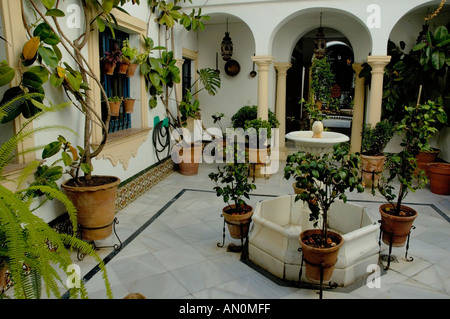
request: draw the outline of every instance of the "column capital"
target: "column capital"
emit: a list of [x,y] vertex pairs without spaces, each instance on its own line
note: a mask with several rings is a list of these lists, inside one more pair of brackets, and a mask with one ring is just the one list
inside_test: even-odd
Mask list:
[[267,65],[271,64],[274,60],[275,59],[271,56],[263,55],[256,55],[251,57],[253,62],[255,62],[258,66],[261,65]]
[[359,74],[362,70],[363,68],[362,63],[353,63],[352,66],[353,70],[355,71],[356,75],[360,75]]
[[292,66],[292,64],[288,62],[276,62],[273,64],[275,69],[276,69],[278,73],[282,74],[286,74],[287,70],[291,68]]
[[384,67],[390,62],[391,58],[391,56],[368,56],[367,61],[372,68],[372,73],[375,72],[384,72]]

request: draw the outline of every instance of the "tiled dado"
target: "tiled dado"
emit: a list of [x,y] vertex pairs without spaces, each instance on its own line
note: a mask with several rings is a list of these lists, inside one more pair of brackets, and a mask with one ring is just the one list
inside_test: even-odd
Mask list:
[[122,182],[119,186],[117,194],[116,202],[116,206],[117,210],[121,210],[129,204],[138,198],[147,191],[161,181],[171,174],[174,170],[174,163],[170,157],[160,164],[156,164],[149,168]]

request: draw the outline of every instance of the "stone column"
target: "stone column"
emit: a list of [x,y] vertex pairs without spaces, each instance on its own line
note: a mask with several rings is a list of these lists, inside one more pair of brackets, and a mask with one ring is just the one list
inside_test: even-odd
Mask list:
[[368,122],[373,126],[380,121],[381,117],[382,104],[383,88],[383,84],[384,68],[389,62],[391,58],[390,56],[368,56],[367,61],[372,68],[372,74],[370,94],[370,104],[369,111]]
[[268,103],[269,79],[269,67],[272,63],[274,59],[270,56],[252,56],[253,63],[254,61],[258,67],[258,107],[257,118],[261,118],[263,120],[268,120],[268,111],[269,107]]
[[351,137],[351,144],[350,151],[353,153],[361,151],[362,133],[364,122],[364,112],[365,90],[365,79],[358,77],[362,69],[362,63],[354,63],[352,66],[355,72],[355,90],[353,112],[352,124]]
[[279,147],[279,159],[285,161],[287,154],[287,149],[285,145],[286,123],[286,86],[287,70],[292,67],[291,63],[285,62],[279,62],[273,64],[277,72],[277,83],[276,102],[275,111],[276,117],[280,124],[276,134],[279,136],[275,136],[279,142],[278,149]]

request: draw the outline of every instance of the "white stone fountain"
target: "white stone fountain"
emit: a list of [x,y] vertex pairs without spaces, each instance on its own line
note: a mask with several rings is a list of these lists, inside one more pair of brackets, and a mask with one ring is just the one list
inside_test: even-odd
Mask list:
[[[298,282],[302,255],[298,250],[300,248],[299,235],[303,230],[314,228],[309,219],[310,209],[301,201],[295,201],[295,195],[286,195],[275,198],[261,201],[256,206],[252,217],[253,227],[249,236],[249,244],[248,257],[251,262],[275,276],[288,282]],[[369,265],[377,265],[379,248],[377,237],[378,224],[371,221],[364,208],[354,204],[339,202],[332,203],[330,211],[329,227],[343,236],[344,243],[340,250],[331,281],[341,287],[347,286],[370,275],[367,271]],[[305,271],[303,268],[301,282],[310,282],[305,277]]]
[[319,121],[314,122],[312,127],[312,131],[294,131],[286,134],[286,138],[295,142],[295,146],[301,151],[308,152],[316,154],[321,154],[331,152],[333,151],[333,147],[335,144],[349,141],[349,137],[344,134],[336,132],[327,131],[323,131],[323,124]]

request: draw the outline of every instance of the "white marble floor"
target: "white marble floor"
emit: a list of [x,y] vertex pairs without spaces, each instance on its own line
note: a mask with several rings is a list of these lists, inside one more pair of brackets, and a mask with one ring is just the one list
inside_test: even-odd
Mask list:
[[[224,248],[218,247],[216,243],[222,243],[223,221],[221,215],[222,199],[216,196],[212,189],[214,185],[207,176],[218,164],[201,164],[197,176],[184,176],[175,172],[117,214],[119,224],[115,227],[123,247],[117,251],[107,248],[97,251],[105,261],[115,300],[120,299],[130,293],[137,292],[151,299],[317,299],[319,290],[279,285],[241,261],[239,253],[227,252],[226,246],[231,243],[241,244],[230,238],[227,230]],[[390,264],[390,269],[380,277],[379,286],[371,288],[364,282],[345,288],[327,289],[323,291],[323,299],[365,299],[369,298],[384,299],[448,299],[450,295],[450,197],[433,194],[428,188],[409,194],[405,201],[419,211],[411,237],[408,255],[415,260],[409,262],[404,259],[405,248],[394,248],[392,253],[397,259]],[[268,179],[256,178],[257,190],[252,193],[250,204],[278,195],[292,194],[292,182],[283,179],[282,168]],[[106,298],[105,291],[100,273],[95,272],[95,262],[87,257],[82,261],[77,261],[81,268],[90,298]],[[366,207],[373,221],[378,222],[378,207],[383,198],[372,195],[370,191],[360,194],[349,194],[349,199]],[[113,235],[98,245],[118,241]],[[383,243],[381,255],[387,252],[387,248]]]

